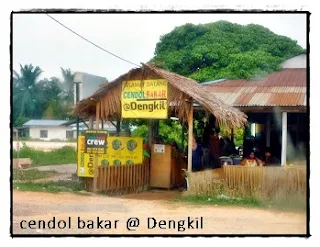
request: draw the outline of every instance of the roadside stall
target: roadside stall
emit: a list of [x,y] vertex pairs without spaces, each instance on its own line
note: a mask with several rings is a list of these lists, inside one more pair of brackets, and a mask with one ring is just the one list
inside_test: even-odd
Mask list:
[[[122,190],[137,191],[148,187],[163,188],[172,188],[184,182],[182,168],[187,168],[188,172],[192,172],[193,115],[194,110],[203,110],[214,115],[215,119],[218,123],[232,127],[242,127],[246,122],[246,115],[238,110],[223,103],[194,80],[164,70],[149,64],[144,64],[139,68],[133,69],[113,81],[102,86],[92,96],[81,101],[76,104],[73,113],[85,118],[91,119],[91,130],[95,129],[98,133],[100,122],[128,119],[146,119],[150,121],[148,148],[152,157],[143,156],[143,147],[142,138],[124,137],[111,137],[105,132],[106,147],[100,154],[85,152],[88,138],[84,136],[79,136],[78,161],[78,176],[85,179],[88,190],[100,191],[109,190]],[[152,128],[153,122],[162,119],[167,119],[174,116],[178,118],[182,123],[186,123],[188,127],[188,162],[184,165],[183,155],[179,154],[169,145],[159,143],[154,139]],[[93,148],[92,152],[98,151]],[[197,108],[193,109],[196,103]]]

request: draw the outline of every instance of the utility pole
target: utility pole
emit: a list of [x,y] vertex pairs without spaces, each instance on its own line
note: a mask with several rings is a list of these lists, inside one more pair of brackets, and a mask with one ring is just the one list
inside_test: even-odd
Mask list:
[[[77,149],[77,171],[76,171],[78,175],[78,152],[79,148],[78,145],[79,129],[79,116],[77,113],[76,122],[76,133]],[[79,84],[82,82],[74,82],[75,84],[75,92],[76,96],[75,99],[76,97],[75,103],[76,105],[79,101]]]

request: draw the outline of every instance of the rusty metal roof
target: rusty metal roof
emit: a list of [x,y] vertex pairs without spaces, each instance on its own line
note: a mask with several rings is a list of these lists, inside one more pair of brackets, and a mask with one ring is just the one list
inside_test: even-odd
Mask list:
[[235,106],[306,106],[307,79],[306,74],[306,69],[284,69],[280,71],[272,73],[260,81],[236,80],[226,80],[206,86],[210,92],[214,93],[216,97],[217,97],[226,103]]

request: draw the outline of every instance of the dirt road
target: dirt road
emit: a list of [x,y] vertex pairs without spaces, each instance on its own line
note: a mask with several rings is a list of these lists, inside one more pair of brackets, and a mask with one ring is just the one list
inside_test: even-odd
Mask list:
[[[100,195],[80,195],[68,193],[55,194],[38,192],[24,192],[13,190],[13,234],[20,234],[137,234],[306,234],[306,218],[305,213],[282,212],[271,210],[234,207],[192,205],[168,201],[168,199],[175,197],[179,192],[160,191],[143,193],[138,195],[111,197]],[[41,229],[31,223],[31,228],[39,228],[35,229],[28,228],[28,221],[33,220],[43,220],[47,223],[55,216],[55,229],[49,229]],[[133,231],[127,230],[126,223],[131,216],[139,219],[140,226]],[[182,225],[182,220],[186,220],[185,231],[178,231],[178,224]],[[188,217],[194,222],[189,224],[194,228],[198,227],[203,229],[188,229]],[[103,220],[102,229],[98,229],[98,220]],[[177,222],[174,228],[173,221]],[[51,228],[54,222],[51,220]],[[94,229],[89,229],[91,225]],[[159,224],[160,220],[164,221]]]

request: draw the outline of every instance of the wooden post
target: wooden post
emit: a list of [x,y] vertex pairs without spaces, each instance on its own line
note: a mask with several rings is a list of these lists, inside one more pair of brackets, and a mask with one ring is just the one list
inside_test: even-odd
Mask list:
[[296,127],[297,125],[296,132],[296,148],[300,147],[299,146],[299,132],[300,128],[299,123],[300,125],[299,120],[299,113],[295,114],[297,115],[297,123]]
[[153,125],[154,121],[153,120],[149,120],[149,125],[148,140],[149,147],[151,150],[152,146],[153,140],[152,141],[153,135]]
[[281,166],[285,166],[286,165],[286,161],[287,143],[287,112],[282,112],[282,140],[281,157]]
[[[99,174],[98,173],[98,154],[95,154],[94,166],[94,170],[93,187],[93,192],[97,192],[97,183]],[[98,102],[96,106],[96,114],[95,129],[98,130],[99,130],[100,116],[100,102]]]
[[234,129],[232,126],[231,131],[231,142],[234,143]]
[[270,147],[270,142],[271,126],[271,121],[269,113],[267,116],[266,132],[266,147]]
[[188,172],[191,173],[192,171],[192,154],[193,136],[193,102],[191,99],[191,103],[188,118]]
[[93,127],[93,118],[92,115],[89,119],[89,129],[91,129],[92,131]]
[[181,133],[181,139],[182,145],[181,143],[182,151],[183,152],[185,152],[184,145],[184,130],[185,124],[182,120],[181,123],[182,128]]
[[117,136],[121,135],[120,134],[121,128],[121,124],[120,119],[117,119],[116,124],[116,128]]

